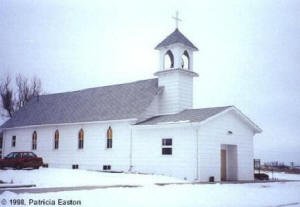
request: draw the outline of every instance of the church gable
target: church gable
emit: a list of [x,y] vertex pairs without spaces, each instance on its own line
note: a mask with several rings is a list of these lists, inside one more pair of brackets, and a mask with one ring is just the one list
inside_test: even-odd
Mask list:
[[[201,123],[202,125],[208,123],[206,124],[214,125],[215,123],[219,123],[219,126],[222,125],[226,128],[231,127],[235,128],[242,131],[249,131],[253,132],[253,134],[257,133],[261,133],[262,131],[259,126],[258,126],[251,120],[245,115],[241,112],[236,108],[236,107],[232,106],[225,110],[213,116],[212,116],[205,120]],[[228,133],[232,133],[234,132],[229,130]],[[217,129],[213,129],[214,131],[219,130]]]

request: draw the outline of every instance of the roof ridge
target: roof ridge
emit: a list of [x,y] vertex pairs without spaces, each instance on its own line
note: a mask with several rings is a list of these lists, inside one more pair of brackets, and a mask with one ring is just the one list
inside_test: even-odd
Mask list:
[[223,108],[227,108],[234,107],[234,105],[228,105],[224,106],[217,106],[211,107],[197,108],[189,109],[185,109],[182,111],[180,112],[191,110],[195,110],[204,109],[202,110],[208,109],[212,109]]
[[86,91],[94,89],[104,88],[108,87],[123,86],[121,85],[135,84],[139,82],[149,81],[154,80],[159,78],[150,78],[152,79],[147,79],[135,81],[122,83],[118,84],[112,84],[108,85],[100,86],[85,88],[77,90],[68,91],[64,92],[51,93],[47,94],[42,94],[38,96],[42,97],[41,96],[60,95],[63,94],[74,93]]

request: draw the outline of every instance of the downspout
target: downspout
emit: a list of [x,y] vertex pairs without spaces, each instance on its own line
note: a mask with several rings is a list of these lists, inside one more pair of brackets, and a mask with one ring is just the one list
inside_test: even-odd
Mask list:
[[1,155],[2,160],[5,155],[4,149],[5,147],[5,137],[4,139],[5,135],[5,128],[2,132],[2,142]]
[[133,140],[132,133],[133,135],[132,129],[132,125],[130,128],[130,147],[129,162],[129,172],[133,171],[132,170],[132,166],[133,168],[132,163],[132,148],[133,142],[132,144]]
[[196,133],[196,156],[195,154],[196,158],[196,179],[194,180],[199,180],[199,130],[197,126],[193,125],[193,123],[191,123],[192,130],[193,129],[194,129]]
[[196,130],[196,179],[199,180],[199,131],[197,127]]

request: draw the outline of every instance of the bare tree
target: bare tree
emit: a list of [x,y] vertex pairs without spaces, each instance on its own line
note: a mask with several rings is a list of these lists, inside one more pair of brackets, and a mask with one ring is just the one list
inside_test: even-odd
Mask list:
[[23,107],[26,102],[29,101],[29,97],[30,89],[28,83],[28,79],[20,74],[18,74],[16,78],[17,93],[18,99],[16,105],[17,108],[19,108]]
[[35,76],[34,76],[31,81],[30,94],[31,97],[28,98],[30,99],[32,97],[40,95],[42,92],[42,87],[41,80],[39,79]]
[[0,82],[0,92],[1,96],[2,108],[6,112],[6,116],[12,117],[13,113],[18,110],[22,107],[28,102],[29,102],[32,97],[40,95],[42,91],[42,87],[40,79],[36,77],[32,78],[30,82],[27,77],[20,75],[22,74],[18,74],[15,80],[16,87],[16,91],[14,94],[13,88],[10,87],[11,78],[8,74],[7,76],[1,84]]
[[1,103],[2,108],[6,111],[9,117],[13,117],[12,116],[14,112],[14,105],[13,90],[10,86],[11,79],[9,75],[7,75],[5,79],[0,83],[0,87]]

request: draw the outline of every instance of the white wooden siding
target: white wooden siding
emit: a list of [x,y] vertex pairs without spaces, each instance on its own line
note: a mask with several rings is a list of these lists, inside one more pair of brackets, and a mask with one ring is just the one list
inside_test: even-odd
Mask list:
[[[195,166],[196,160],[196,156],[195,136],[194,131],[189,127],[184,128],[180,128],[154,129],[134,129],[133,134],[133,171],[148,173],[167,175],[177,177],[184,179],[193,180],[196,175],[196,170]],[[172,138],[172,155],[162,155],[162,138]]]
[[[43,158],[45,163],[49,163],[49,167],[56,167],[71,168],[73,164],[78,164],[80,168],[102,170],[102,166],[108,164],[112,166],[112,170],[118,170],[127,171],[129,166],[130,126],[128,123],[115,123],[111,124],[90,124],[70,125],[66,125],[42,127],[27,128],[8,130],[5,133],[4,155],[14,151],[32,151]],[[113,131],[113,149],[106,149],[106,131],[110,125]],[[78,149],[78,134],[81,127],[84,131],[84,149]],[[32,142],[32,134],[35,130],[37,133],[37,150],[32,150],[31,146]],[[59,149],[54,149],[54,133],[57,128],[59,131]],[[11,147],[11,138],[15,134],[17,138],[16,147]]]
[[182,73],[178,71],[171,71],[166,74],[161,74],[159,77],[159,86],[164,86],[164,92],[158,97],[160,97],[159,106],[159,110],[160,114],[166,114],[177,113],[185,109],[189,109],[192,108],[193,104],[193,77]]
[[[32,132],[37,131],[37,150],[33,151],[43,158],[45,163],[49,163],[49,167],[56,167],[71,168],[73,164],[78,164],[79,168],[101,170],[103,165],[111,165],[112,170],[128,171],[132,164],[132,171],[167,175],[189,180],[208,181],[210,176],[214,176],[216,181],[220,181],[220,151],[222,145],[236,145],[237,165],[230,163],[230,168],[237,168],[237,180],[253,180],[253,139],[254,133],[250,127],[233,111],[229,111],[203,124],[195,124],[185,123],[153,126],[147,127],[135,126],[131,126],[129,122],[99,123],[47,126],[13,129],[4,131],[4,154],[14,151],[32,151],[31,147],[32,141]],[[172,142],[173,155],[162,155],[162,138],[172,138]],[[113,131],[113,149],[106,149],[106,131],[110,125]],[[81,128],[84,130],[84,149],[78,149],[78,133]],[[54,150],[54,133],[57,128],[59,131],[59,150]],[[16,147],[11,147],[11,137],[16,135]],[[132,129],[132,152],[130,146],[131,140],[131,127]],[[197,136],[198,138],[198,160],[197,157]],[[130,155],[133,159],[130,163]],[[232,134],[227,133],[232,130]],[[236,175],[228,175],[233,177]]]
[[[229,111],[215,119],[208,122],[200,127],[199,132],[199,163],[200,181],[208,181],[210,176],[214,176],[216,181],[220,181],[220,150],[222,144],[229,145],[237,145],[237,168],[238,180],[253,180],[253,139],[254,133],[241,119],[233,111]],[[228,131],[232,131],[232,134],[228,134]]]
[[[186,178],[191,181],[197,179],[200,181],[207,182],[210,176],[214,176],[216,181],[220,181],[220,175],[221,161],[220,157],[221,145],[236,145],[237,149],[232,156],[236,155],[236,162],[230,161],[227,167],[232,169],[236,168],[237,173],[232,173],[228,169],[228,179],[247,180],[253,180],[253,139],[254,133],[248,125],[233,111],[230,111],[198,127],[187,126],[190,124],[175,125],[172,127],[141,127],[135,128],[133,135],[133,166],[135,171],[173,176],[181,178]],[[161,155],[161,138],[173,138],[173,156]],[[198,178],[197,175],[197,136],[196,129],[198,129]],[[234,134],[228,134],[228,131],[232,131]]]

